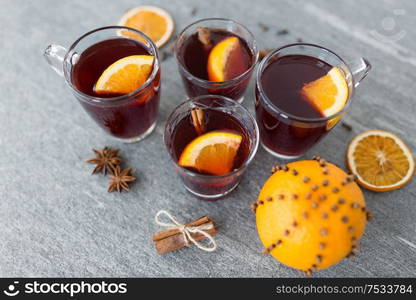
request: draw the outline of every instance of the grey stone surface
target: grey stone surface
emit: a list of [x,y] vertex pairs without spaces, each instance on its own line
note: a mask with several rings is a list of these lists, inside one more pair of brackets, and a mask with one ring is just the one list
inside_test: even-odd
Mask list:
[[[138,144],[121,144],[106,136],[83,111],[60,78],[47,66],[42,56],[43,49],[52,42],[67,46],[83,33],[94,28],[114,24],[126,9],[143,3],[139,1],[104,1],[0,0],[0,92],[0,276],[127,276],[150,277],[278,277],[301,276],[299,272],[285,267],[270,257],[261,255],[261,245],[257,236],[254,217],[249,208],[269,174],[269,167],[278,162],[261,148],[240,186],[228,199],[214,203],[200,202],[185,191],[174,171],[162,141],[163,124],[171,110],[185,98],[173,56],[162,63],[163,92],[157,129],[149,138]],[[415,27],[416,3],[412,1],[260,1],[170,1],[154,0],[145,2],[163,7],[171,12],[176,22],[176,32],[191,22],[204,17],[228,17],[242,22],[254,33],[261,48],[282,46],[300,39],[328,47],[347,59],[361,55],[367,57],[373,65],[371,73],[356,93],[355,101],[344,119],[354,127],[352,133],[339,126],[320,144],[307,155],[319,154],[345,168],[345,150],[350,138],[363,130],[374,128],[390,130],[402,137],[412,149],[416,148],[415,88],[416,52],[416,32]],[[368,225],[358,256],[314,275],[319,277],[370,276],[416,276],[416,226],[415,179],[410,184],[397,191],[377,194],[365,191],[366,201],[376,217]],[[214,253],[204,253],[192,247],[161,256],[157,255],[151,242],[151,234],[158,229],[152,220],[159,209],[167,209],[181,220],[188,220],[209,214],[219,223],[220,233],[216,238],[220,248]],[[90,176],[91,166],[85,163],[93,147],[101,148],[105,146],[118,147],[129,165],[135,167],[138,180],[130,193],[110,194],[106,192],[106,177]],[[253,109],[253,88],[251,83],[244,105]],[[276,30],[289,29],[288,35],[276,35]],[[266,32],[258,25],[260,21],[271,28]]]

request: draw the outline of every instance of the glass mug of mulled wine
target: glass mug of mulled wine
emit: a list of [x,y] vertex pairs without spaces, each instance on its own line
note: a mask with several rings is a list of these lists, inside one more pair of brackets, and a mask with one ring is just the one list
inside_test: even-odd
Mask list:
[[259,55],[255,39],[252,33],[242,25],[232,20],[219,18],[209,18],[200,20],[187,26],[180,34],[175,44],[175,56],[177,60],[180,74],[187,94],[189,98],[208,94],[221,95],[235,100],[241,103],[243,100],[243,95],[247,87],[257,61]]
[[352,64],[348,65],[335,53],[321,46],[303,43],[298,43],[285,46],[275,50],[268,54],[259,64],[256,75],[255,100],[256,119],[259,127],[262,146],[271,154],[281,159],[294,159],[300,157],[325,136],[338,122],[351,104],[353,92],[372,67],[366,59],[361,58]]
[[166,122],[164,137],[165,144],[176,169],[188,191],[199,198],[206,200],[214,200],[224,197],[237,187],[245,170],[256,154],[259,141],[259,133],[256,121],[246,108],[234,100],[222,96],[212,95],[203,95],[186,101],[175,108]]
[[136,142],[144,138],[152,132],[156,124],[160,95],[160,69],[157,48],[151,40],[144,33],[131,28],[119,26],[111,26],[95,29],[85,34],[78,39],[67,49],[61,46],[52,44],[46,48],[44,55],[50,66],[60,75],[64,77],[73,94],[87,112],[101,128],[117,139],[127,143]]

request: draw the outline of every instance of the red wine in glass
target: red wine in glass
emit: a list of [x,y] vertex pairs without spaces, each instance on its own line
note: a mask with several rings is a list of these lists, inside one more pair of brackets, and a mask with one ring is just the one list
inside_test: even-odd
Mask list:
[[89,97],[104,98],[109,98],[100,100],[100,104],[95,105],[93,101],[80,101],[84,108],[93,119],[106,131],[117,138],[124,139],[130,139],[142,135],[154,126],[157,116],[160,93],[160,70],[150,84],[141,91],[124,100],[116,100],[117,95],[111,94],[107,95],[100,93],[99,95],[94,92],[94,87],[97,81],[105,69],[118,60],[131,55],[152,55],[142,43],[133,39],[123,38],[121,37],[104,40],[92,45],[82,52],[72,70],[71,80],[76,89]]
[[[250,143],[248,135],[245,128],[236,118],[225,112],[213,109],[203,109],[204,119],[204,123],[205,133],[216,132],[229,132],[237,134],[242,137],[241,143],[236,154],[231,172],[241,167],[248,157],[250,153]],[[183,177],[187,186],[197,193],[202,194],[222,194],[237,184],[238,177],[231,177],[223,176],[222,179],[217,176],[204,172],[195,168],[186,167],[187,170],[197,174],[213,178],[217,177],[215,181],[207,180],[199,180],[201,178]],[[186,146],[199,136],[193,122],[191,113],[187,113],[178,121],[173,130],[170,145],[171,151],[174,155],[176,160],[178,161]]]
[[[316,122],[307,120],[314,120],[325,117],[313,105],[302,97],[300,91],[305,84],[325,76],[332,67],[331,65],[315,57],[304,55],[287,55],[273,59],[265,68],[260,75],[260,80],[263,91],[263,94],[259,90],[258,85],[256,85],[256,116],[261,136],[261,140],[264,147],[271,152],[278,153],[284,156],[293,157],[301,155],[316,143],[328,132],[326,121]],[[278,109],[279,113],[277,113],[267,106],[261,97],[267,97],[271,104]]]
[[[230,20],[220,19],[205,19],[190,25],[180,35],[175,46],[176,57],[179,65],[179,71],[183,81],[187,94],[190,98],[206,94],[221,95],[241,102],[245,91],[249,82],[258,54],[256,44],[254,38],[249,31],[240,24]],[[215,46],[231,40],[237,40],[237,43],[228,43],[228,47],[232,44],[227,55],[225,66],[220,66],[223,70],[224,76],[210,76],[208,63],[210,55],[214,49],[222,49]]]

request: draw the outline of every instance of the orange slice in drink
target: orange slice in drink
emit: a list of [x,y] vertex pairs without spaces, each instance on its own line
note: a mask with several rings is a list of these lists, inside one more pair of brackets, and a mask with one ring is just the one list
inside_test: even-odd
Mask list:
[[183,151],[179,159],[179,165],[186,167],[190,167],[202,172],[208,173],[214,175],[223,175],[229,173],[232,169],[236,155],[242,140],[242,136],[231,132],[214,131],[212,132],[206,133],[196,138],[187,145]]
[[[174,23],[170,14],[161,8],[153,6],[138,6],[128,11],[123,15],[118,24],[120,26],[127,26],[138,30],[146,34],[155,44],[159,48],[163,46],[170,38],[174,30]],[[119,34],[130,37],[135,38],[141,41],[140,37],[130,31],[121,30]]]
[[113,94],[115,95],[128,94],[140,88],[146,81],[150,75],[152,70],[154,58],[153,56],[145,55],[134,55],[132,56],[125,57],[115,62],[105,69],[101,76],[99,78],[95,86],[94,91],[98,94]]
[[333,67],[326,75],[312,82],[305,84],[301,90],[301,96],[308,101],[320,112],[326,117],[333,115],[343,109],[348,99],[349,93],[348,86],[343,73],[339,67]]
[[380,192],[398,189],[410,181],[413,176],[415,168],[415,164],[413,156],[410,150],[402,140],[397,136],[390,132],[382,130],[368,130],[356,136],[351,142],[347,151],[347,163],[351,172],[357,176],[358,183],[367,189]]
[[[240,43],[239,38],[234,36],[226,38],[214,46],[214,47],[210,52],[207,63],[207,67],[208,75],[210,81],[215,81],[220,82],[228,80],[239,75],[245,71],[245,67],[242,62],[241,51],[242,51]],[[234,67],[229,68],[230,64]],[[231,74],[231,68],[233,72]]]

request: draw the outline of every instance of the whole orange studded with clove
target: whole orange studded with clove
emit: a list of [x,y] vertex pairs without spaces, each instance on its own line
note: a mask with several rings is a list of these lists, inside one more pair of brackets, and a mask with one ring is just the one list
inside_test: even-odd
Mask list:
[[287,266],[301,270],[310,275],[313,271],[326,268],[335,264],[344,258],[356,253],[359,241],[364,232],[367,220],[371,216],[367,210],[365,200],[362,192],[356,183],[353,175],[349,175],[333,164],[327,162],[319,156],[315,156],[313,160],[299,161],[272,168],[272,175],[263,186],[257,201],[253,203],[252,208],[256,215],[256,220],[259,237],[265,248],[263,253],[268,253]]

